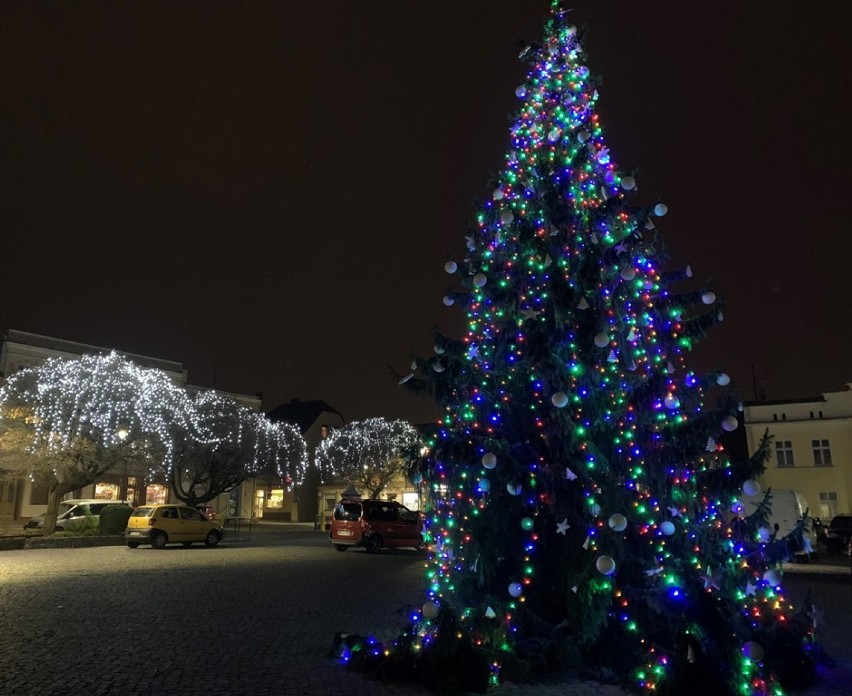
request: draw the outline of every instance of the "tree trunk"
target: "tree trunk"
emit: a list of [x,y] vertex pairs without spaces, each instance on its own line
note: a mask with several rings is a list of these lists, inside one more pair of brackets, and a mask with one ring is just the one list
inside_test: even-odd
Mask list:
[[55,531],[57,519],[58,507],[61,500],[64,495],[73,489],[73,485],[66,482],[57,482],[49,487],[47,509],[45,513],[43,527],[42,531],[45,536],[52,535]]

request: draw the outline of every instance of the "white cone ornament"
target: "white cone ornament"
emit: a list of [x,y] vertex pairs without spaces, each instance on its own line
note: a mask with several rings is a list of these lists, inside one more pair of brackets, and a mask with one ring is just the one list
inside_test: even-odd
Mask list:
[[591,137],[591,135],[588,131],[584,130],[583,130],[578,133],[578,139],[580,143],[584,143],[588,141]]
[[523,586],[519,583],[515,582],[508,585],[508,592],[512,597],[517,598],[521,596],[523,592]]
[[604,575],[611,575],[615,570],[616,564],[613,558],[607,555],[603,555],[598,557],[595,564],[597,571]]
[[614,531],[619,532],[623,532],[626,528],[628,523],[626,517],[619,513],[615,513],[609,517],[608,523],[609,527]]
[[432,601],[428,601],[423,604],[422,609],[422,613],[424,617],[429,620],[433,620],[437,617],[439,612],[439,608],[438,604]]
[[496,617],[496,613],[493,609],[493,608],[489,606],[486,610],[485,613],[485,617],[489,619],[492,619]]
[[569,400],[567,395],[563,392],[557,392],[552,395],[551,400],[554,406],[558,408],[563,408],[567,405]]
[[497,458],[495,454],[490,452],[483,455],[482,459],[482,463],[483,467],[490,470],[495,468],[497,463]]
[[672,536],[675,531],[675,527],[674,523],[668,520],[664,520],[660,525],[660,529],[663,534],[667,536]]
[[451,260],[446,262],[444,266],[445,271],[449,274],[452,274],[456,272],[458,268],[457,262]]
[[753,479],[749,479],[744,482],[743,487],[743,492],[747,495],[752,497],[758,495],[761,491],[761,485],[758,480]]
[[609,336],[605,333],[602,332],[597,334],[594,338],[594,342],[597,347],[606,347],[609,343]]
[[726,416],[722,421],[721,425],[724,430],[728,432],[732,432],[737,429],[738,425],[738,419],[734,416]]

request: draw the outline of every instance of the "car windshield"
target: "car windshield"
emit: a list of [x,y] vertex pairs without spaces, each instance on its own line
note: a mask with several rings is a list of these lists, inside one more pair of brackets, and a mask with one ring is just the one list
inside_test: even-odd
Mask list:
[[152,513],[154,508],[150,507],[137,507],[131,514],[132,517],[149,517]]

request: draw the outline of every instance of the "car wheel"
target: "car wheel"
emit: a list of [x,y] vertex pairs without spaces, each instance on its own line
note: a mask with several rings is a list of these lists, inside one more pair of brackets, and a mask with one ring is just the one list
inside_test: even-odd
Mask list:
[[376,553],[381,551],[382,545],[382,540],[381,536],[377,534],[373,534],[367,539],[366,546],[366,551],[369,553]]
[[167,535],[162,532],[154,532],[151,537],[151,546],[156,549],[164,549],[166,545],[167,541]]
[[221,539],[221,535],[215,530],[211,530],[207,535],[204,542],[207,547],[216,547],[219,543]]
[[127,542],[126,545],[131,549],[135,549],[139,547],[140,543],[138,542]]
[[348,547],[347,545],[339,544],[335,544],[334,547],[337,551],[342,552],[346,551]]

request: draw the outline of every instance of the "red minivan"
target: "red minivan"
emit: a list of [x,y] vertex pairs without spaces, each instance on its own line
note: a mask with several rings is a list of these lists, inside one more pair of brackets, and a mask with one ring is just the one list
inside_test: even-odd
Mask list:
[[384,548],[414,548],[419,550],[424,548],[421,516],[416,512],[408,509],[395,501],[385,500],[342,499],[335,507],[332,518],[329,540],[338,551],[344,551],[351,546],[363,546],[369,554],[377,552]]

